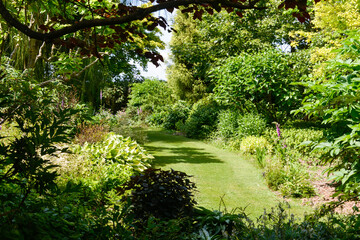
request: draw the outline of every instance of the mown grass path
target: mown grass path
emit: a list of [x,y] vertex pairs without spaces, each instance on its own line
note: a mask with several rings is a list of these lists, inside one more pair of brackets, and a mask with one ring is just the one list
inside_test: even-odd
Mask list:
[[[196,199],[199,205],[211,209],[219,209],[219,205],[222,197],[228,211],[238,207],[242,208],[246,208],[246,212],[253,217],[257,217],[264,212],[264,208],[269,209],[284,200],[277,197],[273,192],[269,190],[262,175],[262,171],[251,160],[232,152],[217,148],[203,142],[179,136],[172,135],[158,129],[148,129],[147,132],[149,141],[145,144],[145,148],[155,157],[153,165],[157,168],[179,170],[193,176],[192,180],[196,183],[198,192],[196,195]],[[291,212],[301,216],[306,211],[310,211],[310,208],[303,207],[291,200]],[[221,210],[224,210],[222,206]]]

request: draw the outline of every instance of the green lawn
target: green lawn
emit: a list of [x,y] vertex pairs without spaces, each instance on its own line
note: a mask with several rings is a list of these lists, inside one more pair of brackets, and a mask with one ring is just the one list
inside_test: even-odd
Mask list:
[[[157,129],[148,129],[147,132],[149,140],[144,147],[155,157],[154,166],[158,168],[179,170],[193,176],[192,180],[196,183],[198,191],[196,195],[196,199],[199,205],[211,209],[218,209],[222,196],[228,211],[238,207],[242,208],[246,208],[246,212],[252,217],[258,217],[264,210],[264,208],[269,209],[284,200],[277,197],[273,192],[269,190],[262,175],[262,172],[251,159],[239,155],[235,153],[220,149],[206,143],[181,136],[176,136]],[[310,208],[301,206],[292,199],[289,203],[292,205],[291,212],[299,216],[303,216],[303,213],[311,211]]]

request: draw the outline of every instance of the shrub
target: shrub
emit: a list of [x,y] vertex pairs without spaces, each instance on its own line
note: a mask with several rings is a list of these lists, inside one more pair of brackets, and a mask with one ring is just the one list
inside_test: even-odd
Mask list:
[[[282,143],[284,144],[290,149],[294,149],[302,154],[311,155],[316,155],[313,153],[311,153],[312,150],[310,146],[301,144],[307,141],[316,141],[323,137],[323,131],[315,128],[298,129],[296,128],[281,128]],[[277,133],[274,128],[269,128],[264,131],[264,135],[269,142],[275,145],[279,140]]]
[[307,215],[306,214],[302,220],[295,218],[293,214],[289,214],[287,210],[290,208],[289,204],[285,202],[286,203],[279,203],[278,206],[274,207],[269,211],[265,210],[263,214],[257,218],[257,222],[248,221],[249,223],[243,231],[238,231],[237,239],[282,239],[305,240],[316,239],[320,240],[333,239],[353,239],[354,235],[348,234],[345,225],[341,226],[333,223],[339,222],[339,216],[335,216],[328,214],[324,217],[323,213],[316,212],[313,214]]
[[229,147],[230,149],[235,151],[239,151],[240,149],[241,140],[239,139],[231,139],[229,142]]
[[232,138],[236,133],[238,128],[238,114],[236,110],[226,109],[228,110],[224,110],[220,111],[218,118],[217,130],[216,135],[225,140],[228,139]]
[[261,168],[264,168],[266,163],[265,160],[266,153],[267,151],[266,149],[261,147],[257,147],[255,150],[256,158],[257,162]]
[[86,143],[83,145],[77,145],[72,148],[73,153],[53,161],[59,166],[57,170],[61,174],[59,182],[63,184],[70,182],[78,184],[90,189],[89,191],[82,190],[84,195],[91,198],[100,204],[106,202],[114,203],[121,198],[116,195],[115,188],[120,186],[130,179],[130,176],[137,172],[140,172],[149,167],[152,156],[136,143],[129,138],[125,138],[119,135],[111,133],[105,137],[104,141],[92,144]]
[[241,138],[252,135],[253,136],[259,136],[263,133],[266,128],[266,120],[259,115],[250,113],[249,113],[242,116],[239,116],[238,121],[238,126],[237,137],[241,139]]
[[311,196],[315,194],[314,188],[309,181],[310,177],[305,166],[297,162],[290,162],[286,165],[283,165],[283,163],[280,159],[274,158],[269,161],[266,165],[265,170],[265,178],[269,187],[275,190],[280,190],[284,196],[301,197],[306,197]]
[[192,215],[194,205],[197,203],[193,198],[193,192],[195,189],[195,184],[189,180],[189,176],[182,172],[172,170],[168,171],[157,169],[153,169],[149,168],[140,174],[132,176],[130,180],[124,186],[119,189],[122,194],[127,190],[132,190],[128,198],[133,206],[132,211],[136,219],[142,221],[146,220],[151,216],[162,219],[173,219],[182,216]]
[[118,111],[115,116],[116,120],[116,124],[115,124],[111,126],[111,130],[116,133],[125,137],[129,137],[137,142],[141,144],[145,143],[147,140],[147,135],[143,130],[142,132],[143,123],[141,122],[134,122],[131,117],[130,115],[123,111]]
[[111,130],[111,127],[117,124],[117,120],[116,115],[113,114],[109,111],[111,110],[101,108],[92,118],[91,121],[97,124],[107,125]]
[[[33,209],[37,204],[42,205],[34,200],[47,198],[56,194],[58,189],[56,167],[51,160],[65,152],[64,144],[69,143],[74,132],[73,118],[78,111],[67,107],[64,101],[60,100],[57,92],[53,87],[57,85],[50,83],[47,87],[42,88],[37,84],[32,84],[33,80],[29,78],[19,78],[14,81],[9,79],[5,81],[1,72],[0,81],[0,125],[4,121],[10,122],[17,130],[11,130],[13,136],[9,137],[0,132],[0,139],[5,137],[7,141],[0,141],[0,226],[1,238],[7,239],[42,238],[36,236],[41,232],[49,233],[43,223],[48,222],[43,211],[38,214]],[[58,221],[52,222],[54,228],[61,227],[61,222],[65,219],[57,217]],[[42,222],[37,230],[34,226],[36,221]],[[47,236],[42,239],[53,239]]]
[[178,127],[183,125],[188,117],[191,109],[191,105],[190,107],[185,101],[180,100],[174,104],[168,111],[167,115],[165,118],[163,126],[167,129],[170,130],[182,130]]
[[146,123],[153,126],[163,126],[164,123],[167,117],[168,113],[168,112],[164,110],[160,112],[156,112],[150,115],[146,118]]
[[139,227],[134,229],[134,239],[145,240],[184,240],[188,239],[190,240],[189,235],[191,234],[192,230],[191,222],[191,218],[179,218],[167,220],[157,218],[153,217],[149,217],[145,223],[144,222],[144,227]]
[[0,218],[0,230],[2,239],[69,239],[69,236],[76,236],[76,238],[81,239],[92,225],[93,221],[90,219],[85,220],[82,211],[75,209],[75,205],[69,204],[64,204],[60,206],[56,205],[56,204],[60,203],[52,197],[46,196],[41,198],[37,195],[31,193],[25,202],[24,207],[20,214],[14,215],[12,221],[10,222]]
[[[22,192],[24,197],[24,201],[20,201],[17,208],[21,208],[25,200],[30,192],[35,191],[40,194],[44,194],[57,188],[56,187],[55,180],[58,174],[54,170],[54,166],[50,161],[51,157],[66,151],[63,147],[63,143],[69,143],[73,132],[73,126],[70,119],[78,112],[73,109],[57,106],[56,99],[56,94],[50,89],[40,87],[31,83],[31,79],[19,80],[15,81],[18,86],[13,86],[8,89],[4,89],[7,84],[0,76],[1,95],[0,98],[0,105],[3,106],[0,110],[0,119],[11,120],[17,129],[15,138],[8,138],[6,144],[2,140],[0,143],[0,182],[3,184],[10,183],[14,186],[17,186]],[[5,137],[0,131],[0,139]]]
[[120,135],[117,135],[113,133],[109,133],[104,140],[104,141],[93,144],[85,144],[82,146],[74,146],[73,151],[79,155],[86,154],[84,155],[90,156],[94,164],[104,162],[110,164],[119,164],[118,167],[123,167],[127,166],[132,168],[135,171],[142,171],[149,167],[152,156],[146,152],[143,148],[129,138],[126,138]]
[[245,154],[255,154],[256,152],[256,150],[264,149],[268,151],[269,152],[271,151],[272,147],[264,137],[248,136],[243,139],[242,140],[240,144],[240,151]]
[[196,218],[196,224],[193,233],[189,239],[193,240],[202,239],[283,239],[304,240],[317,239],[321,240],[332,239],[358,239],[360,235],[358,227],[359,219],[358,215],[345,216],[341,216],[322,211],[315,211],[315,213],[305,215],[303,219],[295,218],[293,214],[289,214],[290,206],[287,202],[283,202],[274,207],[269,210],[265,209],[263,214],[257,217],[255,221],[251,220],[242,210],[239,214],[228,213],[224,213],[217,211],[202,210]]
[[193,106],[188,119],[185,121],[184,130],[187,137],[200,139],[207,137],[216,127],[217,119],[219,108],[218,104],[213,100],[209,97],[210,98],[205,98],[200,100],[196,103]]
[[102,141],[108,132],[108,129],[104,126],[100,124],[90,124],[82,123],[78,128],[78,133],[77,133],[75,138],[75,142],[81,145],[82,145],[86,142],[91,144],[94,143]]
[[105,130],[108,130],[115,133],[126,137],[130,137],[131,139],[135,140],[140,143],[146,142],[147,138],[146,134],[141,130],[142,125],[143,127],[143,122],[138,121],[134,121],[128,113],[123,111],[119,111],[115,114],[113,114],[108,110],[104,109],[100,109],[100,111],[94,116],[92,118],[90,122],[93,124],[97,124],[103,126]]
[[154,79],[147,79],[143,82],[139,83],[135,83],[132,85],[131,92],[129,96],[130,100],[129,100],[127,112],[132,113],[135,117],[137,110],[141,110],[146,115],[155,112],[159,112],[167,106],[172,103],[173,100],[171,96],[171,90],[168,85],[167,82]]
[[233,239],[229,237],[234,237],[237,232],[245,230],[246,224],[246,215],[242,210],[240,214],[225,213],[216,210],[212,211],[202,208],[196,211],[196,222],[194,227],[196,232],[192,233],[191,239],[209,239],[209,235],[210,236],[214,237],[210,239]]
[[290,116],[290,111],[297,108],[300,104],[302,99],[302,87],[292,84],[295,81],[299,81],[305,74],[309,73],[309,62],[305,60],[309,57],[305,54],[293,53],[288,54],[276,49],[270,48],[254,54],[242,53],[234,57],[230,57],[213,69],[211,75],[216,86],[214,89],[214,95],[221,103],[233,106],[240,109],[245,107],[248,101],[251,101],[261,113],[271,121],[282,121]]

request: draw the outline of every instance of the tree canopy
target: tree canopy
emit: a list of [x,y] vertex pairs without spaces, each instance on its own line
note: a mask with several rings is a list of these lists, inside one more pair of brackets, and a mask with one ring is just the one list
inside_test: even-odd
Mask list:
[[207,13],[203,16],[201,21],[197,19],[195,21],[193,14],[185,12],[176,14],[173,28],[177,31],[173,33],[170,45],[172,56],[173,65],[168,68],[168,80],[174,91],[177,97],[183,100],[187,99],[194,102],[211,92],[216,84],[212,81],[210,71],[215,67],[223,64],[222,60],[244,53],[255,53],[267,50],[271,48],[279,48],[285,45],[292,53],[301,49],[305,49],[309,46],[306,41],[301,42],[295,47],[289,47],[292,40],[288,33],[294,31],[302,31],[311,32],[312,30],[310,22],[301,23],[292,16],[293,10],[281,11],[278,7],[280,3],[276,0],[264,1],[260,3],[264,10],[260,11],[252,9],[245,12],[241,18],[233,12],[229,13],[224,11],[212,14]]
[[[164,0],[151,0],[142,5],[138,2],[127,2],[119,3],[115,1],[92,0],[86,1],[85,0],[43,1],[39,0],[34,2],[26,1],[26,3],[31,5],[31,8],[24,8],[24,3],[19,1],[13,1],[4,3],[0,0],[0,14],[5,22],[30,38],[46,42],[54,43],[71,48],[78,46],[82,48],[81,54],[86,55],[92,55],[100,57],[99,48],[113,48],[115,45],[134,40],[136,35],[141,38],[145,36],[139,27],[132,24],[135,21],[142,20],[143,28],[152,31],[158,26],[169,29],[167,22],[162,16],[155,17],[151,14],[162,9],[171,12],[176,8],[183,7],[182,12],[192,12],[194,19],[201,19],[205,12],[213,14],[214,10],[219,11],[223,8],[230,12],[236,11],[237,15],[242,16],[244,11],[250,9],[265,9],[261,4],[265,1],[257,0],[237,0],[233,1],[221,0],[172,0],[168,1]],[[292,14],[302,22],[310,17],[307,11],[307,1],[285,0],[279,4],[279,8],[292,9],[296,9]],[[24,17],[19,14],[25,10],[31,12],[35,12],[43,17],[38,23]],[[149,51],[143,52],[140,48],[137,53],[142,54],[151,59],[154,64],[163,60],[159,54]],[[83,32],[82,37],[70,35],[78,32]],[[110,26],[105,30],[99,30],[104,26]]]

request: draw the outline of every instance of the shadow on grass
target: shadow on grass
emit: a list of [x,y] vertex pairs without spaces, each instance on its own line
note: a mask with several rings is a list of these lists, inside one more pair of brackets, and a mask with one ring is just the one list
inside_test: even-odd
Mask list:
[[164,131],[158,130],[154,130],[152,131],[146,131],[149,139],[152,143],[156,142],[177,143],[179,144],[179,147],[163,147],[156,144],[158,146],[147,146],[146,148],[155,158],[154,162],[157,167],[161,167],[165,166],[169,164],[184,163],[194,164],[215,163],[222,163],[221,160],[206,152],[202,148],[188,147],[183,147],[182,145],[188,142],[193,142],[194,140],[182,136],[178,136],[172,135]]
[[[149,146],[145,148],[154,156],[155,160],[155,167],[161,167],[165,166],[169,164],[184,163],[194,164],[217,163],[222,163],[222,161],[208,153],[202,152],[202,149],[186,147],[173,148],[157,147]],[[170,155],[166,155],[167,152]]]
[[181,136],[172,134],[164,130],[147,130],[145,131],[148,137],[148,140],[151,142],[155,142],[159,141],[168,143],[181,142],[190,142],[194,141],[194,139],[190,139],[185,137],[186,136]]

